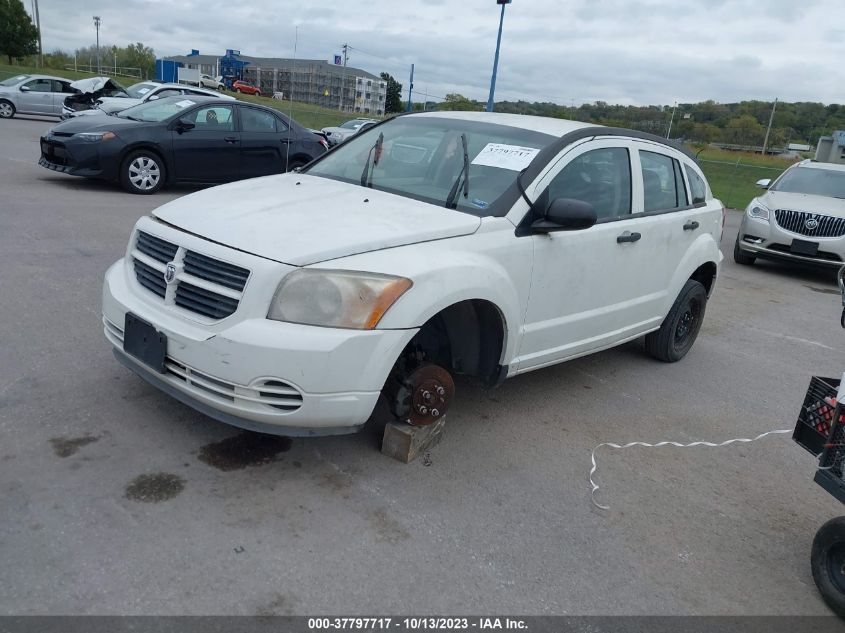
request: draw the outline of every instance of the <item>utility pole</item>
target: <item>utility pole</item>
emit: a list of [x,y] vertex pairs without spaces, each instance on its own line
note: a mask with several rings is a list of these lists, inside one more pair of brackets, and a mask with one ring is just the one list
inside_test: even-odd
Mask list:
[[412,112],[412,95],[413,85],[414,67],[414,63],[411,66],[410,78],[409,83],[409,94],[407,106],[406,112]]
[[667,132],[666,138],[669,139],[670,137],[672,127],[675,114],[677,106],[677,101],[675,101],[670,119],[670,121]]
[[339,104],[339,110],[343,112],[343,105],[345,90],[345,83],[346,71],[348,55],[348,44],[344,43],[342,47],[343,53],[343,69],[341,85],[341,90]]
[[96,46],[97,68],[97,75],[101,74],[100,67],[100,60],[99,37],[99,29],[101,20],[100,16],[93,16],[93,18],[96,30]]
[[33,10],[37,29],[38,33],[38,53],[39,67],[43,67],[43,59],[42,38],[41,33],[40,18],[38,6],[38,0],[33,0]]
[[774,102],[769,121],[764,141],[763,147],[762,154],[765,155],[767,149],[769,136],[772,125],[776,107],[777,103],[777,97]]
[[496,0],[498,5],[501,5],[500,20],[498,30],[497,41],[494,59],[493,73],[492,73],[488,100],[486,108],[486,112],[492,112],[494,108],[494,97],[500,48],[502,34],[503,22],[505,11],[505,6],[513,1],[511,0]]

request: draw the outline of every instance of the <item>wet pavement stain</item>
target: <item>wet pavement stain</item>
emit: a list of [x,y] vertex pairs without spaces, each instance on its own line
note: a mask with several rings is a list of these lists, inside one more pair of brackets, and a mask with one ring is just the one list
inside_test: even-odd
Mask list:
[[86,435],[76,438],[56,437],[49,440],[57,457],[65,458],[75,454],[82,447],[95,442],[99,440],[99,436]]
[[292,443],[292,438],[269,435],[245,431],[235,436],[230,437],[218,442],[209,444],[201,448],[197,459],[203,462],[225,472],[266,464],[274,461],[278,454],[290,450]]
[[177,475],[162,472],[142,475],[135,478],[126,486],[125,497],[134,501],[153,503],[169,500],[181,493],[185,485],[185,480]]

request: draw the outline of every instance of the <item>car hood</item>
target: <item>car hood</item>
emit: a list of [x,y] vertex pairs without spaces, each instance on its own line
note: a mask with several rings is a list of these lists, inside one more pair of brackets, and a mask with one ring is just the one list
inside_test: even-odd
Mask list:
[[338,127],[325,127],[320,130],[325,134],[329,134],[340,131],[341,132],[346,131]]
[[168,203],[152,212],[155,217],[169,224],[219,243],[269,259],[292,265],[301,266],[351,255],[422,242],[471,234],[477,230],[481,221],[478,217],[392,194],[320,177],[291,173],[242,181],[204,190]]
[[70,84],[71,87],[79,91],[83,94],[93,94],[108,89],[118,90],[122,88],[108,77],[92,77],[75,81]]
[[773,191],[769,191],[759,198],[765,206],[773,210],[778,209],[783,209],[827,215],[837,217],[845,217],[845,199],[841,199],[824,196]]
[[92,132],[113,131],[119,135],[121,128],[137,127],[144,125],[160,125],[160,123],[152,122],[141,122],[128,119],[101,114],[100,116],[73,116],[50,129],[50,133],[57,132],[61,134],[74,134],[82,132]]
[[98,101],[98,109],[102,110],[105,112],[117,112],[142,103],[141,99],[122,97],[101,97]]

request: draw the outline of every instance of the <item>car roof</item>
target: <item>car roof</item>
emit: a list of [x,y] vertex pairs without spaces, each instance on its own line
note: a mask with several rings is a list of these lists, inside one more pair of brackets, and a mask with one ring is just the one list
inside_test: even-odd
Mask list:
[[806,168],[827,170],[836,171],[845,171],[845,164],[821,162],[809,159],[796,163],[795,167],[802,167]]
[[483,122],[530,130],[559,137],[576,130],[588,127],[597,127],[596,125],[569,120],[538,116],[488,112],[458,111],[435,111],[405,115],[415,117],[443,118]]
[[17,75],[13,75],[8,79],[19,77],[25,77],[29,80],[38,79],[44,79],[57,80],[69,82],[74,81],[64,77],[53,76],[38,74],[21,73]]

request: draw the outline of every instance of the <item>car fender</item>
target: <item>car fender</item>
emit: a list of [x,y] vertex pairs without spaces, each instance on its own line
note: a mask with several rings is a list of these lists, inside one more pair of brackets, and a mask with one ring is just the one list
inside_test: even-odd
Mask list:
[[673,275],[662,314],[667,315],[684,285],[698,268],[709,262],[715,264],[718,272],[723,256],[713,236],[708,233],[704,233],[697,236],[680,261]]
[[[367,271],[407,277],[413,281],[413,285],[386,313],[378,325],[378,329],[403,329],[418,328],[444,309],[465,300],[483,300],[495,305],[503,321],[504,338],[501,364],[505,365],[516,353],[530,281],[533,251],[529,240],[500,244],[500,248],[469,250],[470,241],[481,247],[502,240],[493,232],[485,235],[473,235],[368,253],[317,264],[312,267]],[[508,260],[504,261],[496,255],[509,247]]]

